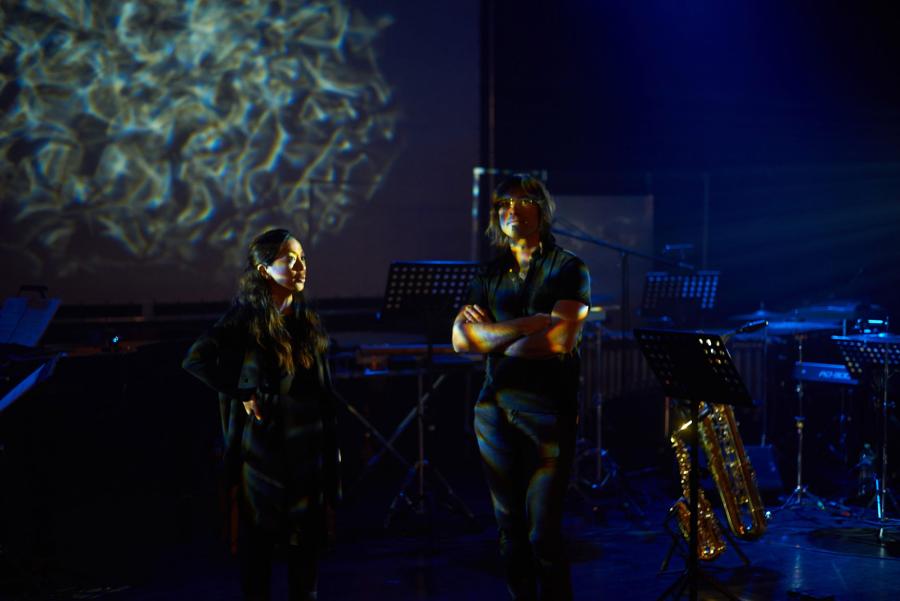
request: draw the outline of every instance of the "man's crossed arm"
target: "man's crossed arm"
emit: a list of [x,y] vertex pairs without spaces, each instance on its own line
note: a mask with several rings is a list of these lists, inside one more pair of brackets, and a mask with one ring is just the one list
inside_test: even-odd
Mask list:
[[588,306],[578,301],[562,300],[556,302],[550,314],[538,314],[495,323],[485,308],[474,305],[466,305],[460,311],[453,324],[452,340],[454,349],[458,352],[487,353],[502,353],[508,356],[532,358],[543,358],[570,352],[574,348],[581,328],[588,313]]

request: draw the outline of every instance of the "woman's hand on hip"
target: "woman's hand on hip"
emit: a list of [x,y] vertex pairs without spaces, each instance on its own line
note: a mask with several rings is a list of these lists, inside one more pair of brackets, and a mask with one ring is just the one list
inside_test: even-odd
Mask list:
[[262,421],[263,417],[261,412],[256,393],[252,393],[249,399],[243,402],[243,405],[247,415],[253,415],[258,421]]

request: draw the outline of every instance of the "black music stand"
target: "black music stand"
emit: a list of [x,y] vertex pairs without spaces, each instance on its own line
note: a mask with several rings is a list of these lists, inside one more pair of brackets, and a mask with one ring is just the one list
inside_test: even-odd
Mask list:
[[[752,399],[732,360],[721,336],[701,332],[647,329],[636,329],[634,333],[640,349],[668,397],[690,402],[692,424],[698,424],[700,403],[732,404],[738,406],[752,406]],[[670,596],[677,599],[687,586],[691,601],[697,600],[697,578],[701,577],[729,599],[737,598],[712,578],[702,573],[698,567],[697,544],[699,481],[699,435],[695,425],[695,440],[691,447],[690,490],[690,509],[691,515],[688,565],[682,575],[664,591],[660,599]]]
[[879,542],[884,541],[884,523],[886,519],[886,502],[890,502],[895,513],[898,511],[897,501],[887,484],[888,418],[888,410],[891,405],[888,396],[888,387],[892,369],[900,365],[900,336],[888,334],[872,334],[868,335],[840,336],[832,337],[841,352],[842,358],[850,373],[861,381],[866,372],[875,375],[877,369],[881,375],[882,442],[881,463],[881,478],[876,477],[876,491],[866,508],[875,503],[877,516],[881,524],[878,535]]
[[[460,513],[474,524],[474,515],[453,490],[446,478],[428,461],[425,451],[425,409],[430,396],[444,378],[431,382],[431,371],[433,364],[433,346],[436,341],[447,337],[453,320],[466,298],[470,282],[479,269],[478,263],[457,261],[432,261],[392,262],[389,271],[381,319],[398,329],[404,329],[425,334],[428,350],[422,366],[418,371],[418,401],[388,440],[392,444],[414,419],[417,423],[418,439],[418,459],[409,469],[399,491],[392,501],[384,523],[388,528],[394,515],[403,504],[419,515],[426,513],[426,468],[430,471],[443,488],[449,500],[447,507]],[[415,479],[417,483],[416,494],[412,498],[408,490]]]
[[[58,299],[48,298],[46,286],[22,285],[17,296],[6,299],[0,309],[0,414],[19,398],[39,383],[50,378],[62,353],[44,350],[37,346],[62,302]],[[33,587],[35,577],[29,573],[7,548],[5,532],[0,531],[0,576],[7,580],[7,572],[12,578]],[[0,481],[5,481],[5,475],[0,471]],[[0,439],[0,453],[4,442]],[[23,293],[34,293],[24,297]]]
[[[46,286],[21,286],[18,296],[7,298],[0,309],[0,357],[9,371],[0,373],[0,412],[7,408],[19,397],[32,387],[50,377],[61,354],[53,352],[43,351],[35,348],[47,329],[61,303],[59,299],[46,299]],[[36,292],[39,296],[25,297],[21,292]]]
[[645,277],[641,309],[641,313],[643,317],[667,320],[674,325],[683,326],[702,322],[705,314],[709,313],[716,307],[717,293],[719,285],[719,271],[698,271],[690,274],[670,274],[666,272],[648,272]]

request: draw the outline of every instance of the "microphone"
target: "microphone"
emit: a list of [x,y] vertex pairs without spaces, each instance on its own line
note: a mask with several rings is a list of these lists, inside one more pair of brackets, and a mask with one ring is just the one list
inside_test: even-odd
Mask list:
[[732,337],[738,334],[749,333],[762,329],[768,325],[768,320],[756,320],[745,324],[737,329],[727,333],[722,336],[723,342],[727,343]]
[[749,322],[734,331],[734,334],[738,334],[749,333],[757,331],[767,326],[769,322],[764,319],[760,320]]
[[666,244],[662,250],[662,254],[668,254],[672,252],[679,251],[692,251],[694,248],[694,244],[690,243],[674,243],[672,244]]

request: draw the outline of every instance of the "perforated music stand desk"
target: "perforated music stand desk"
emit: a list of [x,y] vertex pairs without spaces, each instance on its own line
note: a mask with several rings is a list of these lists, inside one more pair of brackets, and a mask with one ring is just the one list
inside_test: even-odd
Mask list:
[[719,271],[699,271],[694,273],[681,275],[664,272],[648,272],[645,277],[641,308],[642,315],[650,317],[659,317],[668,316],[676,323],[683,324],[690,320],[702,317],[704,313],[709,313],[716,307],[719,276]]
[[871,372],[875,368],[882,369],[886,364],[888,367],[900,365],[900,335],[890,334],[869,334],[867,335],[832,336],[840,351],[844,362],[851,374],[858,378],[867,372]]
[[453,319],[466,299],[469,285],[479,268],[478,263],[459,261],[395,261],[390,264],[386,286],[381,320],[396,329],[424,333],[429,344],[448,335]]
[[[887,483],[887,474],[888,410],[891,405],[888,396],[888,384],[893,371],[900,363],[900,336],[886,333],[832,337],[839,349],[844,363],[852,375],[861,382],[866,374],[881,374],[882,412],[882,470],[881,478],[876,478],[876,493],[869,505],[876,503],[877,516],[882,523],[886,520],[886,501],[890,501],[896,512],[898,508],[896,500]],[[878,531],[878,540],[884,542],[884,524]]]
[[[721,336],[701,332],[647,329],[636,329],[634,333],[640,349],[661,385],[666,396],[690,402],[692,424],[696,425],[699,417],[699,403],[728,404],[747,407],[752,406],[752,399],[732,360]],[[700,573],[697,564],[697,507],[699,491],[698,460],[698,443],[691,444],[690,503],[691,515],[688,568],[659,598],[666,598],[671,594],[677,599],[687,586],[691,600],[697,599],[697,580],[698,574],[729,598],[737,598],[713,579]]]

